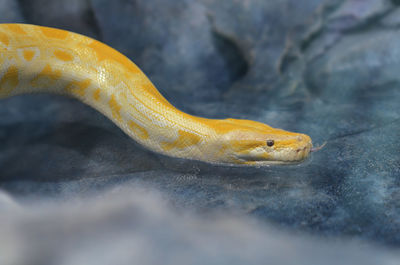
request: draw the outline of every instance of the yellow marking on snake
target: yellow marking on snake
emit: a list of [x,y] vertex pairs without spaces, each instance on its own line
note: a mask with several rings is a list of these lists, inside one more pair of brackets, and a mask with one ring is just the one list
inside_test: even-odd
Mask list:
[[19,82],[18,77],[18,68],[15,66],[9,66],[7,70],[3,76],[0,80],[0,95],[2,94],[7,95],[17,87]]
[[100,100],[100,96],[101,90],[102,89],[98,88],[93,92],[93,98],[95,101],[99,101]]
[[23,29],[21,25],[15,24],[7,24],[6,27],[8,27],[9,30],[14,33],[21,35],[26,35],[26,33]]
[[129,120],[128,125],[132,131],[134,131],[138,137],[144,140],[148,139],[149,137],[149,135],[147,131],[143,127],[132,121],[130,121]]
[[35,54],[36,53],[32,50],[25,50],[23,51],[23,55],[25,59],[25,60],[30,61],[32,60]]
[[0,42],[1,42],[6,46],[10,45],[9,44],[9,39],[7,35],[1,32],[0,33]]
[[45,37],[50,38],[63,40],[67,38],[68,34],[69,34],[68,31],[58,30],[52,28],[46,27],[38,27],[38,29],[42,32]]
[[122,122],[122,117],[120,113],[122,107],[117,101],[115,98],[114,93],[113,95],[112,93],[111,98],[108,103],[111,111],[112,113],[113,118],[117,120],[118,122]]
[[73,56],[66,52],[61,50],[56,50],[55,52],[54,50],[54,54],[59,60],[66,61],[71,61],[73,60]]
[[182,130],[178,130],[178,134],[179,134],[178,138],[173,142],[162,142],[162,147],[166,152],[169,151],[174,148],[181,149],[182,149],[196,145],[201,141],[201,137],[193,133],[187,132]]
[[127,134],[142,145],[152,151],[175,157],[197,160],[219,164],[236,164],[262,166],[271,164],[297,162],[302,161],[309,155],[312,145],[310,137],[304,134],[285,131],[271,127],[263,123],[249,120],[229,119],[218,120],[202,118],[187,114],[177,109],[164,98],[140,69],[126,57],[112,48],[98,41],[85,36],[59,29],[23,24],[0,24],[0,98],[5,98],[21,94],[49,92],[74,97],[91,106],[109,118]]
[[117,51],[113,49],[110,49],[110,47],[98,41],[94,40],[87,46],[90,48],[94,51],[96,55],[99,62],[103,61],[104,60],[115,61],[119,63],[124,69],[129,71],[133,73],[137,73],[140,72],[138,68],[134,65],[133,65],[129,59]]
[[84,79],[86,80],[78,81],[73,81],[68,85],[67,85],[65,89],[66,91],[79,97],[84,97],[86,88],[88,88],[91,83],[91,80],[89,79]]

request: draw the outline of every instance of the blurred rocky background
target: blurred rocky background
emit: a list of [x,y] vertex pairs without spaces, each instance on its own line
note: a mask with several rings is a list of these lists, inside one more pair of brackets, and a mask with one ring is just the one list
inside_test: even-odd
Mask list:
[[168,100],[187,113],[213,118],[231,117],[253,119],[284,129],[306,133],[312,137],[315,145],[327,142],[327,146],[300,165],[257,168],[224,167],[164,157],[144,150],[99,113],[75,100],[51,95],[26,95],[0,101],[0,264],[340,264],[400,264],[400,228],[400,0],[163,0],[0,0],[0,22],[20,22],[63,28],[99,39],[128,56],[144,71]]

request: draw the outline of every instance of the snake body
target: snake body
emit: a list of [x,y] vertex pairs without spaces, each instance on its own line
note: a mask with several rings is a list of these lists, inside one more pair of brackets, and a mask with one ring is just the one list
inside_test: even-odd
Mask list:
[[310,136],[277,129],[256,121],[233,119],[208,119],[189,115],[177,109],[168,102],[139,68],[125,56],[112,48],[96,40],[82,35],[59,29],[25,24],[0,24],[0,99],[27,93],[55,93],[74,97],[101,112],[111,120],[133,139],[150,150],[170,156],[222,164],[268,165],[274,163],[282,163],[300,161],[307,157],[312,147]]

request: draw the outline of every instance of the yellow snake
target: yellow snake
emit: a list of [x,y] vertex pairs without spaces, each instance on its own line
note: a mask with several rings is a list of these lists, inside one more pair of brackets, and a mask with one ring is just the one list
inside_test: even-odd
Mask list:
[[0,99],[22,94],[47,92],[71,96],[91,106],[109,118],[128,135],[143,146],[155,152],[170,156],[221,164],[240,164],[261,166],[270,164],[303,161],[312,150],[312,143],[309,136],[277,129],[256,121],[235,119],[208,119],[189,115],[175,108],[163,97],[140,69],[126,57],[112,48],[94,39],[67,31],[47,27],[23,24],[0,24]]

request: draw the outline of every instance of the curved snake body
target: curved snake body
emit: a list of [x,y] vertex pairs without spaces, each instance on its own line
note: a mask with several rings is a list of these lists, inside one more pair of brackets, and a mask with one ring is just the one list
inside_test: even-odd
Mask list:
[[110,47],[96,40],[68,31],[45,27],[23,24],[0,24],[0,98],[5,98],[21,94],[46,92],[72,96],[98,110],[110,119],[132,138],[148,149],[170,156],[204,161],[214,163],[260,165],[300,161],[307,157],[312,147],[311,139],[307,135],[284,131],[256,121],[232,119],[219,120],[196,117],[180,111],[170,104],[157,90],[151,82],[136,65],[123,55]]

